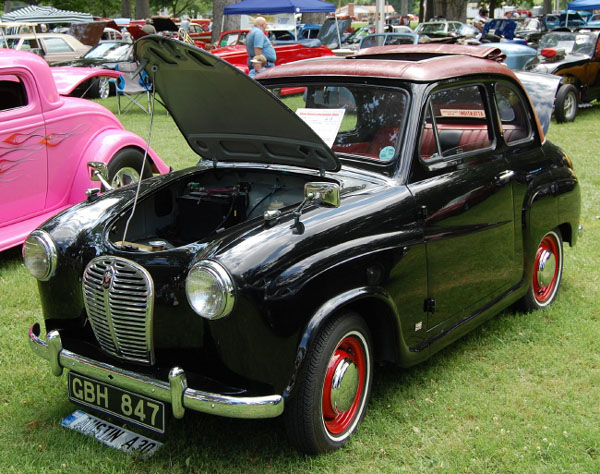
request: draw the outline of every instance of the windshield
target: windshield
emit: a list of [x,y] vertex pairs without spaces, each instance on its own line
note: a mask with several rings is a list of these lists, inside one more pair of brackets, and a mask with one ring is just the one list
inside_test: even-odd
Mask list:
[[131,59],[132,48],[132,44],[126,43],[100,43],[83,56],[87,59],[100,59],[108,61],[125,61]]
[[418,24],[416,31],[420,33],[428,33],[445,32],[446,30],[446,24],[444,23],[423,23],[419,25]]
[[534,31],[541,30],[541,25],[538,19],[536,18],[528,18],[521,22],[518,22],[516,29],[516,31]]
[[562,32],[560,33],[549,33],[541,38],[539,46],[540,49],[547,48],[551,48],[559,50],[563,50],[568,54],[576,54],[589,56],[593,55],[596,39],[595,35],[580,33],[570,33]]
[[339,155],[350,155],[354,158],[380,162],[389,162],[395,159],[404,130],[408,108],[408,93],[402,89],[355,85],[321,85],[309,85],[305,88],[289,88],[281,89],[281,100],[293,111],[306,121],[321,138]]

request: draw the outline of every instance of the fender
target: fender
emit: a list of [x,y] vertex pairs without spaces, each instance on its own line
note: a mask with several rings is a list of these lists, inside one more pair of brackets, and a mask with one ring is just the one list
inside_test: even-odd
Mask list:
[[[85,197],[85,191],[90,188],[94,187],[98,187],[98,183],[90,180],[90,172],[87,166],[87,161],[101,161],[108,164],[114,155],[122,149],[128,147],[134,147],[140,149],[143,153],[146,149],[146,142],[140,137],[132,132],[125,130],[121,130],[107,129],[95,136],[88,144],[81,157],[71,188],[71,192],[69,198],[69,203],[74,204],[82,201]],[[148,159],[153,171],[162,174],[168,173],[170,169],[160,158],[150,146],[148,149]]]
[[[394,354],[395,362],[414,359],[416,357],[405,344],[399,319],[398,311],[392,297],[381,287],[361,287],[347,291],[332,298],[322,304],[314,313],[303,330],[300,342],[298,346],[293,369],[288,384],[283,393],[284,398],[289,397],[292,393],[297,379],[303,366],[308,349],[326,322],[332,317],[339,313],[341,309],[354,307],[358,304],[376,300],[389,310],[389,314],[384,317],[387,323],[391,323],[394,329],[393,334],[386,335],[394,339]],[[364,318],[368,325],[372,328],[378,322]],[[382,339],[385,335],[378,337],[373,333],[373,340]],[[428,356],[424,355],[423,360]]]

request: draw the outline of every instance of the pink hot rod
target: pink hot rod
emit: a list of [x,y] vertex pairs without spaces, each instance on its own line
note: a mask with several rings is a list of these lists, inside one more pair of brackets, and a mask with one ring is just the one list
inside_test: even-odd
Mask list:
[[141,170],[147,143],[142,138],[124,129],[114,114],[99,104],[83,99],[65,96],[73,91],[78,85],[94,76],[116,76],[118,72],[91,68],[51,68],[40,56],[27,52],[5,49],[0,51],[0,252],[22,243],[30,232],[50,217],[68,207],[85,199],[87,189],[97,186],[87,165],[88,160],[107,164],[110,186],[120,186],[157,173],[167,173],[169,168],[152,149],[148,150],[147,165]]

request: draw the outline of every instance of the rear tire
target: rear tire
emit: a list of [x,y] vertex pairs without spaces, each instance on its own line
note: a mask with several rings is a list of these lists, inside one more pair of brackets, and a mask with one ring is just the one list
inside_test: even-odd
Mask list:
[[145,179],[152,176],[152,172],[147,159],[143,172],[141,171],[144,155],[144,153],[138,149],[132,148],[125,148],[114,155],[108,164],[109,183],[115,188],[138,182],[140,178]]
[[357,313],[347,313],[332,320],[325,325],[309,348],[299,376],[295,392],[288,402],[284,415],[287,433],[290,441],[298,450],[310,454],[318,454],[337,449],[346,443],[351,434],[355,432],[365,413],[371,389],[373,361],[370,332],[364,320]]
[[560,231],[556,230],[547,233],[541,240],[534,256],[534,263],[532,275],[529,287],[526,294],[521,301],[523,309],[529,311],[543,308],[552,304],[556,297],[560,284],[562,276],[563,260],[562,240]]
[[578,92],[575,86],[571,84],[564,84],[559,89],[555,101],[555,116],[557,123],[561,123],[574,121],[578,111]]

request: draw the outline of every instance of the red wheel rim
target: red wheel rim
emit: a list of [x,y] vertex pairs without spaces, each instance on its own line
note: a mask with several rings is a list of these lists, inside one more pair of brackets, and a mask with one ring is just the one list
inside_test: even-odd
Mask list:
[[[557,283],[560,270],[560,250],[558,242],[554,235],[548,234],[542,240],[538,248],[534,265],[533,280],[533,288],[534,296],[538,303],[544,303],[552,298]],[[543,269],[549,259],[554,259],[554,269],[551,277],[542,276]],[[542,280],[550,280],[545,282]]]
[[[342,433],[350,427],[360,410],[365,388],[366,372],[366,358],[364,348],[359,339],[354,336],[347,336],[339,343],[330,360],[327,369],[323,385],[322,398],[322,409],[324,425],[331,434],[337,435]],[[343,411],[335,410],[332,403],[331,394],[331,389],[337,369],[342,363],[350,363],[355,365],[358,372],[358,385],[355,396],[348,409]]]

